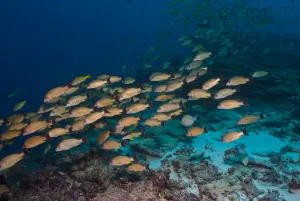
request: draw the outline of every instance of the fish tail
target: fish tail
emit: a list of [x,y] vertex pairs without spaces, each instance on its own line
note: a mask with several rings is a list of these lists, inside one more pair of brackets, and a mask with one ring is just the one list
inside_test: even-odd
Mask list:
[[220,81],[223,81],[224,79],[223,75],[220,73],[219,76]]
[[90,72],[86,77],[86,79],[91,78]]
[[112,84],[109,76],[106,80],[108,84]]
[[83,143],[86,143],[87,145],[88,141],[88,140],[86,136],[85,135],[82,139]]
[[247,101],[247,99],[246,99],[242,102],[244,106],[248,106],[249,105]]
[[135,162],[139,162],[139,159],[137,155],[135,153],[133,157],[133,158]]
[[264,115],[264,113],[261,113],[260,115],[260,119],[261,117],[262,119],[265,118]]
[[49,131],[45,136],[46,139],[48,140],[52,139],[51,138],[49,134]]
[[126,147],[128,144],[128,140],[122,140],[121,142],[121,146]]
[[248,132],[247,131],[245,127],[242,132],[244,133],[242,134],[249,136]]
[[147,100],[148,107],[149,106],[151,108],[155,107],[154,106],[153,103],[150,99],[149,97]]
[[25,156],[26,155],[29,153],[30,153],[26,147],[23,147],[23,150],[22,150]]

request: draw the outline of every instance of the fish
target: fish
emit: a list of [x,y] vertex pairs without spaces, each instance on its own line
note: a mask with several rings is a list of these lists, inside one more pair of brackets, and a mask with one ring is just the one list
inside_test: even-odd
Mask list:
[[240,76],[235,76],[237,77],[232,77],[226,84],[226,86],[236,86],[245,84],[249,82],[250,80],[251,79]]
[[161,92],[165,92],[165,91],[167,87],[167,85],[159,85],[155,88],[154,92],[161,93]]
[[183,111],[182,109],[177,109],[174,111],[172,111],[168,113],[169,117],[170,115],[172,119],[176,117],[177,116],[181,115]]
[[54,104],[43,104],[45,105],[41,105],[38,110],[37,114],[43,114],[53,110],[54,109],[56,105]]
[[95,103],[94,107],[98,108],[102,108],[110,106],[114,104],[116,100],[114,98],[108,97],[104,97],[100,99]]
[[109,76],[109,75],[106,74],[102,74],[98,76],[97,79],[98,80],[105,80],[110,77]]
[[198,53],[194,58],[193,61],[201,61],[206,59],[210,57],[212,53],[210,52],[202,52]]
[[13,111],[15,112],[22,109],[26,103],[26,101],[23,101],[19,102],[14,106]]
[[136,156],[132,157],[122,156],[115,156],[115,157],[111,159],[110,164],[112,166],[122,166],[130,164],[135,161],[139,161],[136,158]]
[[89,97],[85,94],[83,95],[77,95],[69,98],[66,104],[66,107],[70,107],[79,105],[81,103],[85,102],[88,98]]
[[246,125],[254,123],[258,121],[259,119],[264,118],[263,114],[259,115],[247,115],[241,118],[237,123],[239,125]]
[[72,87],[71,85],[65,85],[67,86],[62,86],[54,88],[50,90],[46,93],[44,97],[44,101],[45,103],[50,102],[50,101],[55,99],[59,97],[65,93],[68,89]]
[[84,82],[88,79],[91,78],[91,75],[89,74],[84,76],[79,76],[75,78],[74,79],[71,83],[72,86],[76,86]]
[[225,133],[225,135],[223,135],[222,140],[222,142],[231,142],[237,140],[243,136],[243,135],[247,135],[248,137],[248,134],[245,128],[243,131],[233,131]]
[[142,132],[134,132],[130,133],[123,137],[122,140],[132,140],[139,137],[144,133]]
[[94,89],[99,88],[104,86],[108,83],[106,79],[102,80],[100,79],[96,79],[98,80],[94,80],[92,81],[88,84],[87,89]]
[[57,116],[62,116],[64,114],[69,112],[69,109],[65,108],[67,107],[63,105],[58,105],[60,106],[56,106],[55,109],[54,107],[50,114],[50,117]]
[[150,107],[151,107],[152,104],[150,103],[143,104],[141,103],[136,103],[126,108],[124,108],[123,112],[126,114],[131,114],[138,113],[145,110]]
[[98,135],[97,142],[97,144],[101,144],[105,142],[108,138],[110,136],[110,132],[111,131],[107,130],[102,132]]
[[192,126],[197,119],[198,115],[197,115],[194,117],[190,115],[185,115],[182,117],[181,124],[182,125],[186,127]]
[[131,77],[127,77],[123,79],[122,83],[126,85],[132,84],[136,81],[135,78]]
[[94,110],[95,109],[91,108],[80,106],[81,107],[72,108],[74,109],[70,110],[68,118],[69,117],[82,117],[92,113]]
[[0,136],[0,140],[2,141],[6,140],[10,140],[17,137],[21,135],[21,131],[15,130],[6,130],[8,131],[4,131]]
[[137,172],[141,172],[146,170],[146,167],[144,165],[137,163],[132,163],[134,164],[130,164],[127,168],[127,171]]
[[29,138],[24,142],[23,147],[23,149],[26,150],[30,148],[33,148],[41,144],[45,143],[47,139],[45,138],[47,137],[41,136],[33,136]]
[[16,88],[17,89],[13,89],[8,95],[8,98],[10,98],[15,96],[19,94],[20,93],[20,89]]
[[49,126],[53,125],[54,123],[53,121],[47,122],[49,121],[35,121],[30,123],[24,128],[23,133],[22,131],[23,136],[31,134],[39,131],[39,132],[44,130]]
[[122,145],[123,147],[124,145],[124,143],[125,141],[122,142],[122,143],[120,143],[114,140],[106,140],[102,145],[102,149],[107,150],[111,150],[120,149]]
[[144,121],[144,125],[147,126],[151,127],[155,127],[159,126],[164,125],[164,122],[159,121],[155,119],[148,119]]
[[85,125],[90,124],[91,124],[97,121],[103,117],[105,112],[103,111],[96,111],[98,112],[94,112],[89,114],[85,117],[84,122]]
[[179,80],[175,81],[174,81],[168,84],[166,89],[165,92],[172,92],[182,87],[184,83],[183,81]]
[[119,82],[123,79],[122,78],[117,76],[110,76],[106,79],[108,84],[111,84]]
[[75,138],[63,140],[63,141],[59,143],[56,149],[56,152],[64,151],[69,150],[74,147],[78,146],[83,143],[88,143],[87,138],[86,136],[81,139],[75,139]]
[[247,100],[242,101],[232,100],[227,100],[223,101],[219,104],[217,108],[220,109],[231,109],[238,108],[242,106],[248,106]]
[[11,131],[15,130],[20,131],[26,127],[28,125],[25,123],[13,123],[15,124],[11,124],[8,128],[9,131]]
[[170,67],[171,62],[165,62],[162,68],[162,69],[166,69]]
[[194,89],[192,90],[188,93],[188,95],[189,97],[194,99],[198,99],[196,100],[203,98],[210,98],[211,96],[211,94],[204,90],[200,89]]
[[175,95],[171,94],[160,94],[162,95],[158,95],[155,99],[156,102],[157,100],[157,102],[169,100],[175,97]]
[[202,89],[207,91],[208,90],[212,88],[218,84],[220,82],[221,78],[215,78],[207,80],[202,86]]
[[80,119],[82,120],[78,120],[74,122],[71,126],[67,126],[66,129],[67,127],[70,131],[74,132],[75,131],[80,131],[84,129],[86,124],[85,123],[85,119]]
[[17,153],[9,155],[5,157],[0,160],[0,171],[6,170],[7,169],[13,166],[17,163],[22,160],[25,154],[23,153],[25,152],[20,152],[22,153]]
[[118,108],[120,107],[108,107],[110,108],[105,108],[104,111],[105,112],[103,116],[106,117],[113,117],[119,115],[120,115],[124,112],[123,109]]
[[74,93],[78,91],[79,89],[79,87],[71,87],[67,89],[63,95],[64,96],[66,96]]
[[252,74],[252,78],[255,78],[267,76],[269,73],[268,71],[256,71]]
[[201,135],[206,132],[207,132],[207,129],[205,128],[197,127],[193,127],[189,129],[186,135],[186,136],[193,137],[200,135]]
[[162,111],[162,113],[167,112],[173,111],[182,107],[182,102],[178,103],[166,103],[160,106],[159,107],[157,110],[157,112],[161,113]]
[[245,166],[247,166],[249,162],[249,156],[247,152],[245,151],[244,147],[240,142],[239,144],[235,146],[236,151],[237,149],[239,161]]
[[158,113],[154,114],[151,118],[152,119],[159,120],[157,121],[164,122],[170,120],[172,117],[170,115],[163,113]]
[[138,123],[142,118],[141,114],[139,117],[131,116],[124,117],[120,119],[117,123],[116,127],[117,129],[121,129],[121,130],[126,127],[128,127],[135,124],[139,124]]
[[219,99],[223,99],[234,94],[239,90],[237,89],[233,89],[225,88],[227,89],[222,89],[217,92],[213,95],[215,97],[213,98],[217,100]]
[[49,139],[57,137],[68,134],[69,133],[69,129],[63,128],[52,128],[54,129],[50,129],[46,134],[45,136],[48,140]]
[[193,61],[188,64],[185,69],[187,70],[191,70],[196,69],[202,65],[202,61],[200,61],[196,60],[198,61]]
[[167,73],[156,72],[156,73],[151,74],[149,79],[151,80],[149,81],[156,82],[167,80],[171,78],[171,75]]
[[120,93],[122,94],[118,97],[118,101],[120,101],[131,98],[141,93],[142,89],[141,91],[141,88],[128,88],[126,89],[125,89],[123,93]]

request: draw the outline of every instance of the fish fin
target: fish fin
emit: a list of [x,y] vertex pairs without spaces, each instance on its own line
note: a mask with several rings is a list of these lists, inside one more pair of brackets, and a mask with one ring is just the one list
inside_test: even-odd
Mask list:
[[83,143],[88,144],[88,140],[86,136],[85,135],[82,139]]
[[150,170],[149,164],[146,164],[145,166],[147,170]]
[[128,140],[122,140],[121,142],[121,146],[126,147],[128,144]]
[[204,131],[205,133],[208,132],[207,127],[204,127]]
[[166,122],[161,122],[161,125],[164,126],[165,126]]
[[144,119],[141,113],[139,117],[140,120],[144,120]]
[[122,113],[125,114],[127,113],[126,107],[122,108]]
[[90,91],[86,93],[86,95],[87,99],[91,99],[92,97],[91,96],[91,92]]
[[221,73],[219,76],[220,81],[223,81],[224,79],[223,75]]
[[139,159],[137,155],[135,153],[133,157],[133,158],[135,162],[139,162]]
[[110,81],[110,77],[109,76],[106,80],[108,84],[112,84],[111,79]]
[[264,113],[261,113],[260,115],[260,119],[261,117],[262,119],[265,118],[264,115]]
[[68,87],[66,88],[70,88],[74,86],[70,83],[69,82],[66,86]]
[[183,79],[183,84],[186,85],[187,83],[186,78]]
[[30,153],[27,148],[24,147],[23,150],[22,150],[25,155]]
[[51,138],[49,134],[49,131],[45,136],[46,139],[48,140],[52,139]]
[[154,107],[153,103],[150,99],[150,98],[147,99],[147,103],[151,109],[152,108]]
[[86,77],[86,79],[91,78],[90,72]]
[[245,127],[242,132],[244,133],[242,134],[249,136],[248,132],[247,131]]
[[242,102],[244,106],[248,106],[249,105],[247,101],[247,99],[246,99]]

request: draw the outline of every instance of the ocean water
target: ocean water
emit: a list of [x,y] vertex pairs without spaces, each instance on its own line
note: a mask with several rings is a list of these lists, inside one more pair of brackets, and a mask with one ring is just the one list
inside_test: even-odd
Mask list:
[[[20,162],[2,171],[3,181],[12,190],[2,194],[10,200],[19,200],[23,189],[28,190],[28,195],[34,192],[33,188],[26,189],[21,181],[43,172],[63,172],[70,175],[76,165],[75,159],[66,165],[58,162],[75,153],[79,155],[92,150],[102,156],[107,168],[114,155],[129,156],[137,155],[141,164],[148,165],[151,171],[171,170],[170,179],[186,186],[185,190],[196,196],[198,200],[206,200],[203,188],[213,196],[207,200],[300,200],[300,128],[299,103],[300,53],[300,2],[296,0],[282,1],[260,0],[162,0],[74,1],[33,1],[0,1],[0,65],[1,69],[0,118],[4,121],[1,127],[1,135],[8,130],[10,115],[36,112],[44,103],[44,96],[50,89],[70,84],[75,77],[90,74],[90,78],[80,84],[80,91],[68,96],[53,105],[57,106],[64,105],[72,96],[87,93],[91,98],[80,105],[99,111],[104,110],[94,108],[95,102],[104,96],[112,97],[115,102],[113,106],[126,111],[133,103],[120,106],[118,100],[123,93],[114,93],[115,87],[129,88],[133,87],[142,88],[150,86],[151,92],[141,92],[136,96],[143,105],[153,103],[153,107],[134,114],[122,113],[112,118],[104,117],[98,121],[106,125],[103,129],[96,129],[91,125],[86,126],[84,130],[49,140],[38,146],[24,150],[23,144],[29,138],[36,135],[45,136],[50,129],[59,127],[63,128],[74,123],[74,117],[59,122],[47,112],[39,120],[55,122],[46,128],[33,134],[2,141],[1,158],[24,151],[28,152]],[[182,109],[182,113],[156,126],[147,126],[146,120],[151,118],[165,102],[154,101],[159,94],[153,91],[161,84],[170,84],[177,72],[182,74],[178,79],[182,86],[168,94],[175,95],[170,99],[182,98],[177,107]],[[137,127],[132,126],[128,132],[143,132],[142,136],[133,140],[126,141],[126,146],[110,151],[103,151],[102,144],[97,144],[98,135],[110,129],[111,135],[109,139],[121,142],[124,135],[116,134],[117,121],[127,116],[140,116],[144,117],[138,120]],[[240,82],[231,88],[236,90],[235,94],[224,99],[240,101],[241,107],[230,110],[222,110],[217,108],[222,101],[213,97],[218,91],[225,88],[229,79],[236,76],[243,76],[247,81],[246,85]],[[127,85],[121,82],[106,85],[114,92],[86,88],[89,82],[96,79],[101,74],[135,78],[136,82]],[[200,178],[191,178],[189,172],[207,160],[211,167],[215,167],[222,176],[210,181]],[[212,97],[195,100],[188,100],[188,93],[193,89],[201,89],[205,82],[219,77],[221,82],[207,91]],[[82,139],[86,135],[88,142],[63,153],[54,151],[59,143],[70,138]],[[184,62],[187,57],[193,58],[202,51],[212,53],[195,69],[189,70]],[[244,135],[240,138],[228,143],[224,142],[225,132],[234,131],[242,133],[245,128],[249,136]],[[250,114],[257,115],[258,121],[248,125],[237,126],[238,119]],[[195,126],[208,129],[206,133],[193,137],[186,137],[188,130]],[[190,71],[205,68],[205,75],[198,75],[192,83],[186,83]],[[159,82],[149,80],[150,75],[156,72],[166,73],[168,77]],[[193,124],[187,127],[182,125],[182,119],[184,115],[198,116]],[[253,188],[260,189],[261,193],[247,191],[243,181],[250,180]],[[237,172],[249,172],[251,176],[247,175],[227,177],[232,168]],[[17,112],[12,112],[16,103],[26,100],[26,104]],[[231,189],[226,182],[233,178],[238,180],[236,189]],[[257,78],[252,74],[257,71],[263,71],[268,75]],[[22,122],[28,125],[32,123],[26,117]],[[85,191],[84,196],[91,198],[91,193]],[[117,170],[125,170],[128,166],[117,167]],[[8,97],[13,91],[18,91],[14,96]],[[247,107],[243,105],[242,101],[248,101]],[[20,175],[19,167],[26,173]],[[201,43],[203,47],[193,51]],[[101,196],[102,192],[92,192]],[[224,193],[219,189],[228,189]],[[60,196],[60,200],[69,200]],[[275,190],[271,194],[267,190]],[[140,196],[140,200],[148,200]]]

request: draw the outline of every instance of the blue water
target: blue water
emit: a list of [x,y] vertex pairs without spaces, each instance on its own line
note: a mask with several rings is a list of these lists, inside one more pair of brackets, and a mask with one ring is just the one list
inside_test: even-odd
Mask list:
[[[152,47],[159,47],[167,53],[161,60],[153,64],[153,68],[158,68],[166,61],[185,57],[190,51],[177,42],[177,37],[194,32],[196,25],[185,27],[179,24],[167,27],[166,22],[174,22],[175,18],[160,11],[168,6],[168,0],[134,0],[129,3],[125,0],[91,0],[87,1],[71,0],[62,1],[56,0],[47,1],[35,0],[26,1],[6,0],[0,2],[0,23],[1,27],[0,36],[0,117],[6,117],[12,114],[12,109],[17,101],[27,100],[24,112],[36,111],[43,102],[44,94],[51,88],[68,84],[76,76],[91,73],[93,78],[102,73],[123,76],[132,76],[143,66],[142,62],[137,62],[137,58],[142,56]],[[284,38],[288,41],[300,36],[300,1],[296,0],[294,2],[274,0],[248,0],[254,7],[259,2],[263,2],[260,6],[271,10],[269,14],[281,12],[285,15],[274,17],[276,21],[270,25],[252,28],[242,23],[233,31],[249,33],[257,31],[263,35],[271,33]],[[169,32],[169,36],[163,41],[161,46],[157,45],[157,35],[161,30]],[[0,154],[1,157],[14,152],[25,139],[16,139],[17,144],[7,149],[7,152]],[[11,98],[7,98],[9,92],[15,88],[20,89],[20,93]],[[122,74],[122,67],[125,63],[128,67],[127,71]],[[290,19],[292,23],[279,24],[280,20],[285,22]],[[221,0],[231,4],[235,1],[227,0]],[[287,5],[291,7],[287,9],[282,7]],[[209,64],[215,63],[213,58]],[[59,140],[55,138],[54,145]],[[276,40],[270,42],[276,44]],[[299,51],[300,47],[294,47]]]

